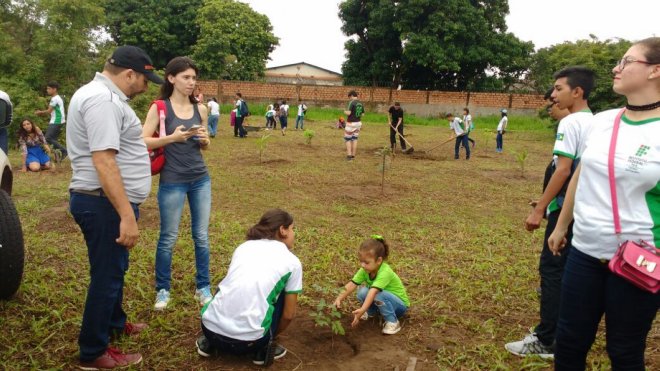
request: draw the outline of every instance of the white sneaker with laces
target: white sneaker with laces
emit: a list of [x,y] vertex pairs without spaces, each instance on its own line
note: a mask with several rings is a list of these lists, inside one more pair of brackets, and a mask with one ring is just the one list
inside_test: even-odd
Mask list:
[[197,289],[195,293],[195,299],[199,302],[201,306],[205,305],[212,300],[213,296],[211,294],[210,287],[209,286],[199,289]]
[[164,310],[167,306],[170,300],[170,292],[164,289],[162,289],[158,291],[155,304],[154,307],[155,310]]
[[505,349],[511,353],[523,357],[534,355],[538,356],[544,359],[554,359],[554,351],[553,347],[546,346],[539,340],[535,333],[532,332],[526,336],[523,340],[505,344]]
[[400,322],[398,321],[394,323],[390,322],[385,322],[384,327],[383,325],[382,333],[385,334],[392,335],[398,333],[401,329]]

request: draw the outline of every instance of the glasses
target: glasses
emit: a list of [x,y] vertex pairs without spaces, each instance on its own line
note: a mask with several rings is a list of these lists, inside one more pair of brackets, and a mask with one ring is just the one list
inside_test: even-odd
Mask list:
[[633,58],[629,57],[624,57],[619,61],[618,66],[621,71],[623,71],[626,66],[627,65],[631,63],[641,63],[649,65],[654,64],[656,64],[651,62],[641,60],[637,60]]

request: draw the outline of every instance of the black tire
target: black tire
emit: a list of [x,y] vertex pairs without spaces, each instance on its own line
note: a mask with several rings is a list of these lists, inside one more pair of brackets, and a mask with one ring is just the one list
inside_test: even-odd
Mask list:
[[22,230],[18,214],[10,197],[4,190],[0,190],[0,299],[9,299],[18,289],[22,280],[24,261],[24,243]]

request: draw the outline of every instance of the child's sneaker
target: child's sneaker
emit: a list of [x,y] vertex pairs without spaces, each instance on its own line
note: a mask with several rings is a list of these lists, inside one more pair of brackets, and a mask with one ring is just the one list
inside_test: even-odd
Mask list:
[[155,310],[164,310],[167,306],[170,300],[170,292],[164,289],[162,289],[158,291],[155,304],[154,307]]
[[204,357],[211,357],[214,353],[214,351],[210,343],[207,338],[203,335],[196,340],[196,346],[198,354]]
[[287,349],[277,344],[269,342],[269,344],[256,353],[253,358],[253,364],[259,365],[268,366],[272,364],[273,360],[279,359],[285,356],[287,352]]
[[116,348],[108,347],[104,353],[93,361],[81,362],[78,367],[83,370],[94,370],[120,368],[128,367],[130,366],[139,364],[142,360],[141,354],[137,353],[130,354],[128,353],[123,353]]
[[212,300],[212,296],[211,293],[210,288],[211,287],[207,286],[206,287],[199,289],[197,289],[194,296],[197,301],[199,301],[200,305],[205,305]]
[[392,335],[398,333],[401,329],[400,322],[398,321],[394,323],[390,322],[385,322],[382,332],[384,334]]

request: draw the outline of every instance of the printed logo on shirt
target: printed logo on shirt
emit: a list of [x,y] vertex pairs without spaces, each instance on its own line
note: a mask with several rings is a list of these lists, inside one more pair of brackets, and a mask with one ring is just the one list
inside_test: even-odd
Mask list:
[[563,141],[564,137],[564,134],[562,133],[557,133],[556,138],[557,141]]
[[642,144],[637,150],[635,154],[628,157],[627,164],[625,170],[629,172],[636,173],[640,173],[644,166],[647,164],[648,160],[644,158],[648,153],[650,149],[650,146]]

